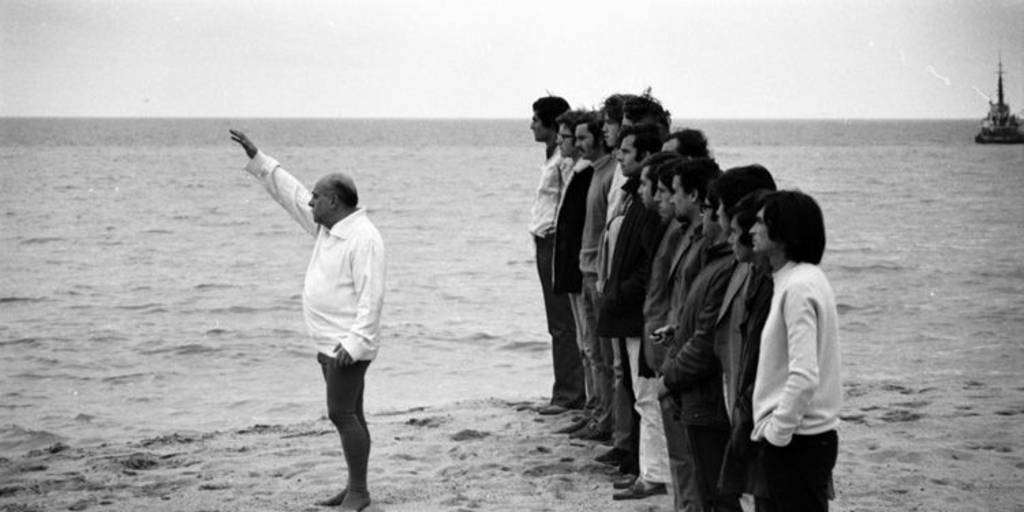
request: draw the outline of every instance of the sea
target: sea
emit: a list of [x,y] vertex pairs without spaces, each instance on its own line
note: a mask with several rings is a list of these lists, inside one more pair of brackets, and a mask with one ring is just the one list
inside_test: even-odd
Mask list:
[[[239,129],[308,186],[325,173],[344,170],[354,177],[364,206],[386,240],[388,271],[381,349],[367,376],[367,416],[483,398],[539,402],[551,393],[550,345],[527,220],[544,153],[529,131],[529,120],[255,119],[19,119],[0,119],[0,456],[13,456],[58,442],[76,446],[120,442],[173,433],[193,433],[319,419],[325,415],[323,380],[301,317],[302,280],[313,242],[243,169],[247,159],[227,131]],[[975,145],[976,120],[693,120],[682,125],[704,130],[722,168],[760,162],[772,172],[781,187],[802,189],[818,200],[826,219],[827,247],[822,266],[838,296],[844,381],[924,385],[958,379],[1020,386],[1024,361],[1024,146]]]

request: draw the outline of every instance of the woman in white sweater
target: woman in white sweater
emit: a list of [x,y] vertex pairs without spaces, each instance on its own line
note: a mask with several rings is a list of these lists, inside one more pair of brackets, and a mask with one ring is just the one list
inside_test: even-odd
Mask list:
[[754,252],[767,257],[772,266],[774,289],[770,310],[762,333],[759,360],[753,398],[754,429],[751,438],[762,445],[761,459],[775,510],[827,511],[831,488],[832,471],[837,458],[839,413],[841,402],[840,358],[838,340],[838,318],[833,290],[819,266],[825,246],[825,231],[822,213],[814,199],[799,191],[779,191],[768,196],[752,230]]

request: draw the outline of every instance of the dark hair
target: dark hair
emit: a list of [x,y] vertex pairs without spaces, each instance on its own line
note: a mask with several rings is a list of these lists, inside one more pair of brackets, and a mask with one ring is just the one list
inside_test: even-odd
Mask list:
[[575,120],[574,131],[576,126],[582,125],[586,125],[587,129],[595,140],[595,142],[600,144],[606,151],[610,150],[603,136],[603,129],[604,121],[598,113],[593,111],[583,111],[580,116]]
[[629,136],[633,136],[635,140],[633,144],[637,151],[638,156],[648,156],[660,151],[661,145],[661,140],[657,128],[652,125],[640,125],[638,126],[627,126],[622,129],[619,134],[619,142],[621,147],[622,141]]
[[546,96],[538,99],[534,102],[532,108],[543,126],[550,128],[557,128],[556,121],[558,116],[570,109],[568,102],[563,98],[556,96]]
[[650,88],[647,88],[641,96],[634,96],[625,101],[623,108],[623,116],[635,124],[645,124],[644,121],[649,121],[666,129],[670,128],[670,113],[664,109],[660,102],[655,98],[651,94]]
[[[650,155],[643,160],[640,164],[641,171],[645,168],[651,168],[648,174],[651,182],[655,184],[662,179],[661,176],[664,169],[669,168],[675,163],[683,158],[674,152],[659,151]],[[671,182],[668,187],[671,189]]]
[[576,124],[578,120],[582,115],[585,112],[581,110],[568,110],[557,116],[555,122],[556,126],[565,125],[574,130]]
[[601,110],[602,114],[617,124],[621,124],[624,115],[623,110],[624,104],[630,99],[635,97],[634,95],[626,94],[612,94],[604,100]]
[[822,258],[826,243],[826,239],[823,215],[821,209],[812,197],[802,192],[793,190],[773,192],[765,198],[763,209],[763,217],[769,239],[781,243],[788,259],[792,261],[819,264]]
[[641,162],[640,167],[651,167],[653,170],[658,168],[667,163],[682,159],[679,155],[673,152],[659,151],[648,156]]
[[774,192],[774,188],[754,190],[743,197],[731,207],[727,207],[726,211],[727,215],[736,222],[741,231],[738,239],[739,243],[747,247],[752,247],[752,236],[750,231],[756,221],[756,216],[763,206],[765,198],[769,195]]
[[727,214],[739,200],[751,192],[760,189],[776,190],[776,184],[770,172],[764,167],[758,164],[754,164],[746,166],[735,167],[726,171],[716,180],[710,184],[710,193],[722,203]]
[[688,193],[693,191],[697,191],[697,202],[703,201],[706,198],[709,184],[720,176],[721,172],[720,168],[715,160],[708,158],[701,158],[681,162],[674,170],[674,176],[678,176],[684,193]]
[[678,141],[678,148],[675,150],[680,154],[692,158],[709,158],[708,141],[704,133],[700,130],[687,128],[671,133],[668,137],[665,142],[672,140]]

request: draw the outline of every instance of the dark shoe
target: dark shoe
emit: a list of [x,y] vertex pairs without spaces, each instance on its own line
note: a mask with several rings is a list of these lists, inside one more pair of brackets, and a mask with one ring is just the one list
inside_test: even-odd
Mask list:
[[347,494],[348,490],[347,487],[335,496],[329,499],[317,502],[316,505],[326,507],[335,507],[340,506],[343,502]]
[[588,426],[590,422],[589,419],[584,417],[574,422],[567,426],[562,428],[555,431],[556,434],[571,434],[575,432]]
[[611,440],[611,432],[603,432],[591,429],[584,429],[588,431],[584,434],[576,438],[585,441],[606,442]]
[[607,464],[616,465],[626,457],[627,452],[618,448],[612,448],[612,449],[594,459],[595,461]]
[[588,424],[570,434],[570,439],[580,439],[592,435],[597,432],[588,422]]
[[620,479],[613,482],[613,488],[617,490],[621,490],[628,489],[634,486],[636,482],[638,477],[635,475],[626,475]]
[[569,410],[567,408],[559,405],[551,404],[546,406],[539,409],[538,413],[542,415],[558,415],[564,413]]
[[646,483],[638,479],[634,485],[625,491],[613,495],[613,500],[627,500],[642,499],[656,495],[667,494],[666,486],[663,484]]

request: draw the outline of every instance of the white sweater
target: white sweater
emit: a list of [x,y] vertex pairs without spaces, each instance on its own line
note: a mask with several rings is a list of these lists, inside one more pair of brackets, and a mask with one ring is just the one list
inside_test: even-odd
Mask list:
[[788,446],[794,434],[809,435],[825,433],[838,427],[842,395],[838,335],[838,317],[833,290],[821,270],[814,264],[789,262],[773,274],[774,290],[771,306],[762,334],[753,401],[754,428],[750,439],[757,441],[763,438],[775,446]]

